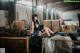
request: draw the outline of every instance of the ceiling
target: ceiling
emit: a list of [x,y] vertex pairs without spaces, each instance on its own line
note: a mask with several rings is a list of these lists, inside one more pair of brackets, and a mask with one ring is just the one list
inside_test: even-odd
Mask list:
[[62,0],[44,0],[44,2],[45,4],[50,3],[52,3],[57,2]]
[[42,5],[50,3],[52,3],[57,2],[62,0],[37,0],[37,5]]
[[[80,3],[65,3],[61,1],[63,0],[32,0],[34,1],[35,1],[37,2],[37,6],[42,6],[46,5],[47,7],[48,8],[60,7],[59,8],[70,6],[74,6],[73,7],[75,6],[80,7]],[[32,2],[33,1],[31,0],[25,0],[23,1],[28,1]]]

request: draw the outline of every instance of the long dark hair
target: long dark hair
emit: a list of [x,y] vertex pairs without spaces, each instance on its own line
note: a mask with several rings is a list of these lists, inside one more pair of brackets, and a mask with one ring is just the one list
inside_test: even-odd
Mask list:
[[32,16],[32,21],[35,22],[34,20],[36,16],[37,17],[39,16],[35,14],[34,14]]
[[32,15],[32,22],[33,20],[35,26],[36,23],[39,24],[39,21],[37,19],[36,21],[34,20],[36,16],[37,17],[39,16],[35,14]]

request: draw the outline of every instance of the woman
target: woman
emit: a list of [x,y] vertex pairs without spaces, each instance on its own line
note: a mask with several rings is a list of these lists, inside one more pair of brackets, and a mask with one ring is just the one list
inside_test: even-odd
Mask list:
[[46,33],[49,37],[51,35],[49,34],[53,34],[55,33],[48,28],[43,26],[41,29],[39,26],[38,16],[35,14],[33,14],[32,17],[32,29],[31,34],[35,34],[33,35],[38,36],[39,35],[40,36]]

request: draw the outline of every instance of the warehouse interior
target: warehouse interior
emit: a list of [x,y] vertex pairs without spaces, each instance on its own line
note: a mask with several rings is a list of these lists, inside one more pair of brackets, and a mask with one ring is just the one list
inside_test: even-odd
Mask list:
[[[80,53],[80,27],[79,29],[80,25],[80,3],[78,2],[64,2],[64,0],[0,0],[0,48],[0,52],[7,53]],[[49,34],[52,36],[48,36],[48,34],[44,33],[46,34],[40,35],[40,34],[36,36],[37,35],[31,34],[32,26],[32,15],[33,15],[35,14],[37,15],[40,27],[41,28],[43,26],[49,29],[54,32],[56,33],[53,34]],[[1,50],[2,48],[4,51]],[[46,31],[45,29],[44,31]],[[61,24],[62,23],[64,24]]]

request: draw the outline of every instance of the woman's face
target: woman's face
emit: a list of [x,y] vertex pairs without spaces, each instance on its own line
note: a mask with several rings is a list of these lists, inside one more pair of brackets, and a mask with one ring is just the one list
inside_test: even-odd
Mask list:
[[38,18],[36,15],[35,20],[35,21],[39,19]]

